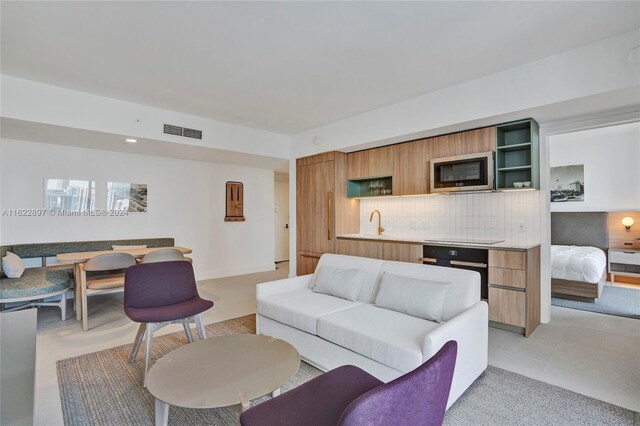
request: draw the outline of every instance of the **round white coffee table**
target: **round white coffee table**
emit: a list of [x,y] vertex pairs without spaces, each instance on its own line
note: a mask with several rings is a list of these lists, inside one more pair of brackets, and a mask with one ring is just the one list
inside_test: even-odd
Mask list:
[[293,346],[281,340],[267,336],[248,334],[240,334],[210,338],[194,342],[181,347],[160,358],[150,369],[147,376],[147,388],[155,398],[155,421],[157,426],[167,425],[170,405],[196,409],[219,408],[237,405],[242,412],[248,408],[251,400],[270,394],[277,397],[281,387],[296,373],[300,364],[300,356]]

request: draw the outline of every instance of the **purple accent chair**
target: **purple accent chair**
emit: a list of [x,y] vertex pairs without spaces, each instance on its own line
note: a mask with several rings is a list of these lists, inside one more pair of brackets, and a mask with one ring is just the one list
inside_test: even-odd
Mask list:
[[197,289],[192,265],[188,262],[180,260],[152,263],[139,264],[130,267],[126,270],[124,288],[124,309],[126,314],[131,320],[140,324],[128,362],[134,362],[145,334],[146,338],[144,374],[143,387],[146,387],[146,377],[151,351],[154,332],[169,324],[176,323],[182,323],[189,343],[194,341],[189,324],[195,321],[200,339],[207,338],[201,314],[209,309],[215,304],[211,301],[200,298]]
[[432,358],[416,369],[386,384],[355,366],[344,366],[330,371],[277,397],[251,408],[243,413],[240,418],[242,426],[384,426],[441,425],[444,418],[456,361],[457,345],[456,341],[449,341]]

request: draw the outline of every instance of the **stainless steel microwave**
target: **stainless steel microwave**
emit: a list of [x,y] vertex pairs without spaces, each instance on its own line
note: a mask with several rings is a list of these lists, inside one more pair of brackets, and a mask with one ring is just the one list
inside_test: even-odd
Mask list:
[[443,192],[473,191],[488,190],[494,190],[494,152],[484,152],[458,156],[448,157],[435,159],[431,161],[430,174],[430,188],[432,193]]

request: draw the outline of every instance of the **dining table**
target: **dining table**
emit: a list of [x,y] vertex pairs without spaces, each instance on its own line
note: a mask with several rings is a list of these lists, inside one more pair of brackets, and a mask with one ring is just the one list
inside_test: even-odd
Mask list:
[[174,249],[178,250],[184,254],[192,253],[192,249],[178,246],[171,247],[161,247],[139,248],[122,249],[66,253],[61,253],[56,256],[60,264],[74,264],[74,291],[75,295],[74,302],[74,308],[77,320],[82,320],[81,311],[78,306],[81,274],[81,268],[87,261],[96,256],[104,254],[119,253],[124,253],[129,254],[135,258],[140,259],[152,252],[167,249]]

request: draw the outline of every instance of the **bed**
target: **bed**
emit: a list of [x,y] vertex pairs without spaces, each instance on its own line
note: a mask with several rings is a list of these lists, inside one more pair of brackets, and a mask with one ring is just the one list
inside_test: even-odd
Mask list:
[[607,262],[606,253],[608,249],[608,218],[606,212],[553,212],[551,216],[551,289],[553,297],[593,302],[601,295],[607,276],[606,268]]

